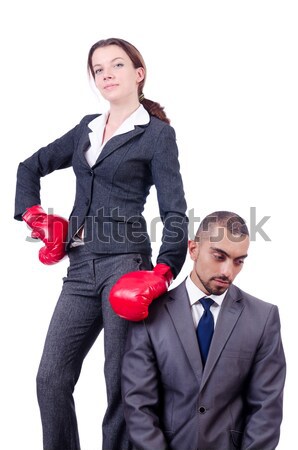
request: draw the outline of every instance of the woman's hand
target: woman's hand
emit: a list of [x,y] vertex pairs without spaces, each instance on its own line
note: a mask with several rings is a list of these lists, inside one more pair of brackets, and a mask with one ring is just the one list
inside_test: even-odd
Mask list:
[[65,246],[68,228],[68,221],[62,217],[52,214],[47,215],[40,205],[35,205],[27,209],[22,218],[32,230],[31,237],[37,239],[41,239],[46,245],[39,250],[39,258],[42,263],[48,265],[54,264],[58,262],[66,255]]
[[131,272],[124,275],[117,281],[111,290],[109,299],[114,312],[122,318],[133,321],[139,321],[145,319],[148,315],[148,308],[152,301],[166,292],[173,279],[173,275],[170,267],[165,264],[159,263],[154,268],[152,271],[141,271]]

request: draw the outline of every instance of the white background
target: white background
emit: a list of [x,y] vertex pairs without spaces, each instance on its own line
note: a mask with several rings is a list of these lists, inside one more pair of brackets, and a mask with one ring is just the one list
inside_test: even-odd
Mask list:
[[[130,1],[70,0],[45,2],[40,0],[12,1],[1,7],[0,22],[1,38],[1,168],[1,315],[0,319],[1,371],[0,398],[1,420],[0,447],[4,450],[41,450],[41,427],[35,392],[35,377],[49,321],[59,293],[67,264],[67,259],[52,267],[43,266],[36,257],[41,243],[26,242],[28,231],[25,224],[13,220],[15,177],[18,163],[77,124],[84,115],[102,111],[103,103],[95,93],[87,77],[86,62],[89,47],[99,39],[115,36],[129,40],[139,48],[147,64],[148,74],[144,95],[164,105],[176,131],[188,207],[198,218],[220,208],[238,212],[251,224],[251,212],[255,210],[257,222],[266,216],[271,216],[262,228],[272,241],[267,241],[258,233],[251,245],[249,258],[235,283],[252,294],[278,305],[282,322],[282,332],[288,367],[284,406],[284,418],[279,450],[287,450],[296,446],[297,370],[295,366],[297,334],[297,203],[295,199],[297,171],[294,159],[297,148],[298,68],[297,64],[298,20],[296,1],[233,0],[207,1]],[[101,446],[101,422],[105,407],[105,387],[102,373],[103,363],[102,336],[100,336],[85,361],[75,394],[82,450],[99,450]],[[67,217],[72,207],[74,188],[74,178],[70,169],[47,176],[42,183],[42,203],[44,208],[54,208],[55,212]],[[145,210],[149,220],[158,215],[154,191]],[[191,265],[189,259],[175,283],[181,281],[190,270]],[[155,257],[160,243],[153,243]],[[198,226],[192,222],[190,232]]]

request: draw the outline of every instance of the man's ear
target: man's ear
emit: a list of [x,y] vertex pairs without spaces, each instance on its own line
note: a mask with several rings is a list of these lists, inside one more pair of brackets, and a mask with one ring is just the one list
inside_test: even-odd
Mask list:
[[188,246],[189,254],[192,260],[195,261],[196,261],[199,253],[199,246],[200,246],[199,242],[193,240],[189,240],[188,242]]

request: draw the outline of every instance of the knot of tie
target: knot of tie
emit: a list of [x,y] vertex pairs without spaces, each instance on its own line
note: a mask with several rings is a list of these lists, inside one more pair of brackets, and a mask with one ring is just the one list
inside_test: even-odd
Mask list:
[[211,305],[215,302],[212,299],[204,297],[205,298],[200,299],[200,303],[201,303],[205,311],[211,310],[210,309]]
[[204,297],[200,301],[204,309],[204,312],[198,324],[197,330],[197,334],[201,355],[203,365],[205,365],[214,330],[214,320],[213,315],[210,310],[211,305],[215,302],[212,299]]

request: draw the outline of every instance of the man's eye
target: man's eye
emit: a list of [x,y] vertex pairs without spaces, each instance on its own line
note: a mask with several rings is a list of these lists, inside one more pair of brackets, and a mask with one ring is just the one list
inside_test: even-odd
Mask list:
[[217,260],[223,260],[224,258],[224,256],[220,254],[214,254],[214,258]]
[[239,265],[243,265],[244,263],[244,259],[238,259],[240,260],[236,260],[236,264]]

